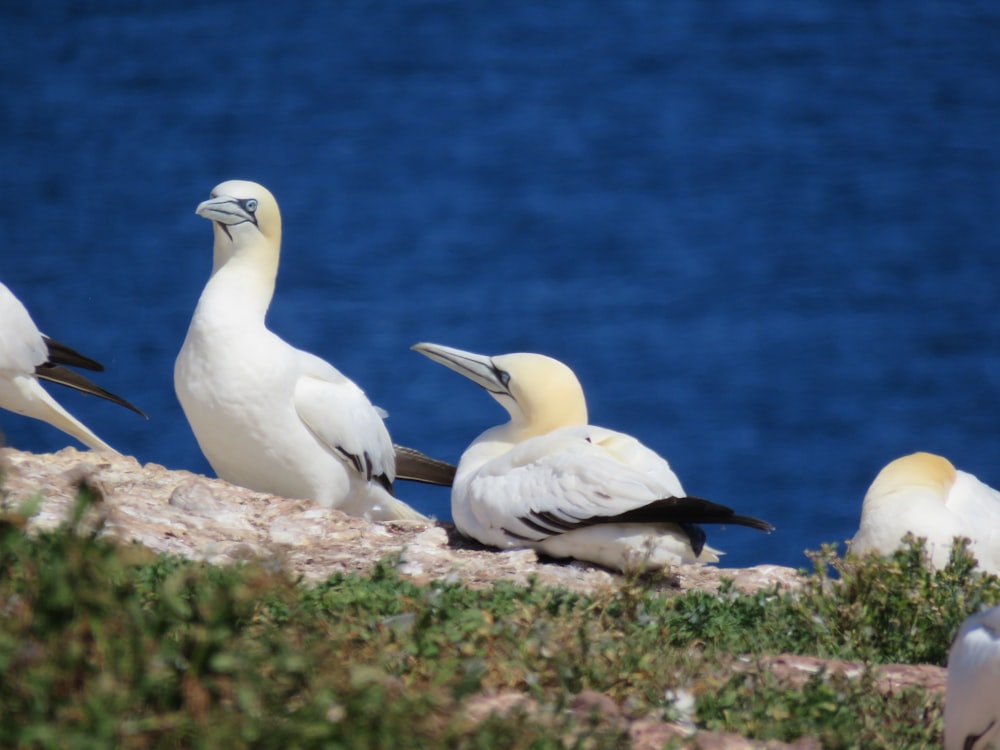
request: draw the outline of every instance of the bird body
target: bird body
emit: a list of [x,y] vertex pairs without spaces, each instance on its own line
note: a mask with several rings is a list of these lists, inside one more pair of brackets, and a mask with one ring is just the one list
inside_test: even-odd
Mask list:
[[216,187],[211,198],[198,206],[198,214],[214,221],[213,272],[201,296],[175,366],[175,390],[202,451],[219,476],[235,484],[289,498],[311,499],[322,505],[374,520],[424,517],[391,494],[395,473],[394,448],[381,416],[359,387],[324,360],[295,348],[266,328],[265,318],[274,290],[280,252],[281,222],[277,204],[270,192],[255,183],[231,180]]
[[971,616],[964,621],[952,645],[948,658],[947,683],[944,716],[945,750],[985,750],[989,748],[1000,748],[1000,606],[985,611]]
[[68,365],[96,371],[104,370],[99,363],[60,343],[41,334],[24,306],[4,284],[0,283],[0,407],[19,414],[44,421],[70,435],[94,450],[117,452],[58,403],[40,384],[39,379],[55,382],[117,403],[145,416],[141,411],[120,397],[101,388],[85,377],[63,366]]
[[873,551],[886,556],[902,546],[902,539],[908,533],[926,539],[925,549],[933,566],[939,570],[947,565],[955,537],[965,537],[971,540],[970,550],[983,571],[1000,573],[1000,493],[967,472],[957,470],[946,458],[928,453],[918,452],[895,460],[882,469],[865,495],[859,529],[849,544],[851,551],[860,555]]
[[704,532],[696,525],[700,522],[730,523],[771,530],[768,523],[736,514],[730,508],[687,496],[668,462],[631,436],[588,424],[585,398],[576,376],[562,362],[536,354],[515,354],[487,357],[433,344],[418,344],[413,349],[473,380],[486,389],[510,413],[511,421],[487,430],[475,439],[460,459],[452,493],[452,517],[460,532],[485,544],[500,548],[528,546],[553,557],[568,557],[595,562],[610,568],[658,568],[676,564],[717,561],[719,552],[706,545]]

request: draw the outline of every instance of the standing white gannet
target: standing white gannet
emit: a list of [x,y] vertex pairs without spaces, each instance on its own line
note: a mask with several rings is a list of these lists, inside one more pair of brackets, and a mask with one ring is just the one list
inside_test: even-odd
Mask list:
[[951,647],[947,670],[947,688],[944,715],[944,737],[946,750],[985,750],[989,748],[1000,748],[1000,606],[971,616],[964,621]]
[[43,379],[110,400],[145,416],[140,410],[122,398],[101,388],[82,375],[66,368],[65,365],[96,371],[104,371],[101,364],[40,333],[24,306],[4,284],[0,283],[0,407],[19,414],[42,420],[70,435],[94,450],[117,452],[67,411],[42,387],[38,380]]
[[859,529],[849,544],[851,552],[861,555],[874,551],[885,556],[902,547],[902,539],[907,532],[926,539],[925,549],[935,569],[945,568],[956,536],[971,539],[970,551],[983,571],[1000,574],[1000,493],[978,480],[975,476],[956,469],[946,458],[929,453],[919,452],[893,460],[876,477],[864,498]]
[[770,523],[738,514],[729,508],[701,499],[687,496],[667,461],[628,435],[589,425],[584,393],[574,373],[565,364],[543,355],[523,353],[490,357],[423,342],[412,349],[464,375],[486,389],[510,414],[510,421],[481,433],[461,456],[452,492],[452,516],[458,531],[485,544],[501,548],[528,546],[550,556],[575,558],[622,570],[635,567],[654,568],[693,562],[716,562],[718,551],[705,546],[705,535],[697,523],[729,523],[771,531]]
[[281,221],[277,202],[267,189],[250,181],[228,181],[217,186],[195,212],[214,223],[213,272],[200,298],[174,369],[175,391],[204,455],[221,478],[245,487],[289,498],[310,499],[320,504],[374,520],[424,517],[391,494],[396,472],[394,449],[382,417],[357,385],[324,360],[293,347],[266,328],[265,317],[273,295],[279,261]]

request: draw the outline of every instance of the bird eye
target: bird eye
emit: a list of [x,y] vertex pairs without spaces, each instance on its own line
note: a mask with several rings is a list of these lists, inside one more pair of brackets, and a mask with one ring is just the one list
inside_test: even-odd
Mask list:
[[255,213],[258,207],[258,201],[255,199],[247,199],[244,204],[245,209],[250,213]]

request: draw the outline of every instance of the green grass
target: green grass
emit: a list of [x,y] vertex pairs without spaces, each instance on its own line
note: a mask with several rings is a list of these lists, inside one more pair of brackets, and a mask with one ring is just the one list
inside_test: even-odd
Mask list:
[[[776,590],[744,595],[725,585],[719,593],[664,594],[642,578],[628,579],[617,591],[589,596],[537,586],[500,583],[482,591],[447,582],[420,586],[397,576],[389,559],[367,576],[336,575],[318,585],[307,585],[264,563],[222,568],[151,554],[140,547],[112,544],[76,522],[61,530],[25,535],[23,518],[10,516],[0,521],[0,748],[244,748],[489,748],[628,747],[621,725],[575,718],[567,708],[574,695],[588,688],[609,694],[631,717],[677,718],[669,690],[693,693],[696,725],[764,739],[815,735],[828,747],[900,748],[940,746],[941,702],[916,689],[884,695],[874,688],[871,674],[855,679],[820,675],[797,687],[765,668],[733,670],[734,660],[786,652],[880,663],[900,662],[944,664],[951,638],[965,615],[1000,600],[1000,579],[973,573],[968,555],[959,545],[947,570],[934,573],[923,567],[919,543],[889,560],[840,558],[827,548],[814,556],[815,570],[799,593]],[[476,723],[466,712],[467,702],[483,694],[511,691],[530,697],[535,708]],[[90,500],[83,492],[78,517]]]

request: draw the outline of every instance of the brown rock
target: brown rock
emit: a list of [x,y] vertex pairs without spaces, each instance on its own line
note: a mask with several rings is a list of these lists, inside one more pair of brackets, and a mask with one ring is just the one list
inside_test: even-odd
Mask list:
[[621,717],[622,713],[617,704],[606,694],[592,690],[584,690],[575,696],[571,702],[570,707],[575,714],[583,720],[593,716],[610,719],[616,719]]
[[498,693],[484,693],[471,696],[464,701],[461,710],[461,719],[471,728],[479,725],[492,716],[504,717],[516,713],[530,715],[535,714],[540,710],[536,701],[518,691],[505,691]]
[[[100,514],[105,534],[127,541],[136,541],[154,551],[222,564],[259,557],[276,560],[308,580],[321,580],[336,572],[366,573],[381,559],[397,556],[399,573],[421,582],[438,579],[456,579],[481,587],[502,579],[524,584],[534,577],[540,584],[590,592],[620,585],[622,576],[586,563],[541,561],[531,549],[495,551],[460,538],[451,524],[414,521],[373,523],[301,500],[290,500],[248,490],[223,481],[151,464],[142,466],[132,457],[66,448],[54,454],[38,455],[5,448],[0,453],[5,478],[0,506],[10,512],[33,498],[42,498],[39,512],[28,520],[29,528],[52,528],[67,519],[79,484],[84,482],[102,498]],[[743,569],[724,569],[707,566],[683,566],[656,583],[665,593],[717,589],[724,577],[733,579],[738,590],[752,591],[778,584],[792,589],[801,583],[795,570],[769,565]]]
[[[767,655],[751,659],[743,656],[734,663],[734,671],[756,671],[767,670],[795,686],[802,686],[813,676],[822,671],[829,676],[838,675],[854,679],[865,673],[866,665],[859,662],[850,662],[838,659],[823,659],[816,657],[791,654]],[[946,687],[947,670],[943,667],[931,665],[891,664],[887,665],[873,665],[869,667],[874,674],[876,687],[887,694],[910,687],[920,687],[933,694],[943,694]]]

